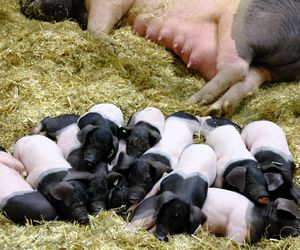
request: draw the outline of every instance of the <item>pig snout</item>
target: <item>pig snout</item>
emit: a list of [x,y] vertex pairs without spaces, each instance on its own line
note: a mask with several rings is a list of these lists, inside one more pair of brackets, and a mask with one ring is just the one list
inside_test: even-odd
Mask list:
[[255,163],[251,162],[246,163],[246,166],[239,166],[235,167],[226,173],[224,177],[225,177],[224,188],[231,190],[236,191],[244,195],[248,198],[255,203],[266,204],[269,202],[269,194],[267,191],[267,184],[261,169],[257,168]]
[[147,192],[145,189],[145,187],[137,186],[135,186],[129,189],[130,190],[129,192],[128,199],[131,204],[136,204],[138,203],[143,199]]

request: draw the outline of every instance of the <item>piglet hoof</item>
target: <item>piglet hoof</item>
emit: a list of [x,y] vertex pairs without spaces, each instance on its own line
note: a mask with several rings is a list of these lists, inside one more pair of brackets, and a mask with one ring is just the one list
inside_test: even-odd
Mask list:
[[90,206],[90,213],[93,215],[98,215],[101,211],[105,210],[105,206],[104,202],[99,201],[95,201],[91,203]]

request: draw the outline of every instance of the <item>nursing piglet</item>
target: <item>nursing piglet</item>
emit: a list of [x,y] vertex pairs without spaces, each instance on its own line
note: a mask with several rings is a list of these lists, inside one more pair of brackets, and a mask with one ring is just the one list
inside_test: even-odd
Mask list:
[[193,143],[193,135],[200,131],[200,126],[196,117],[184,112],[175,112],[166,119],[165,126],[160,142],[148,150],[139,158],[135,159],[124,154],[121,154],[117,166],[112,170],[114,170],[124,175],[127,179],[129,187],[127,200],[133,203],[137,203],[143,199],[146,194],[150,191],[155,183],[160,179],[164,172],[169,172],[177,166],[180,155],[185,147]]
[[[14,157],[21,161],[24,165],[28,174],[26,180],[32,187],[36,189],[44,195],[57,210],[60,218],[65,219],[76,220],[82,223],[87,223],[89,219],[86,207],[88,200],[88,195],[84,183],[69,177],[71,166],[65,159],[59,147],[51,140],[44,136],[38,135],[33,135],[29,136],[25,136],[17,141],[14,147]],[[68,175],[68,181],[63,179]]]
[[241,135],[247,147],[257,160],[265,176],[268,186],[268,190],[272,199],[280,197],[291,199],[294,199],[297,203],[300,198],[300,190],[292,182],[293,175],[295,168],[293,157],[289,149],[286,137],[284,131],[276,124],[272,122],[263,120],[250,123],[243,128]]
[[153,146],[160,141],[162,132],[164,128],[165,122],[165,118],[163,114],[158,108],[149,107],[137,112],[136,112],[130,117],[127,125],[122,127],[122,129],[124,132],[124,137],[126,141],[126,152],[129,156],[138,157]]
[[56,216],[56,212],[53,207],[41,193],[33,189],[24,179],[18,172],[23,172],[24,168],[23,164],[4,151],[0,151],[0,211],[2,212],[15,223],[25,224],[28,219],[33,221],[40,220],[54,220]]
[[226,237],[238,243],[247,242],[257,242],[261,237],[266,236],[266,238],[277,238],[300,235],[300,214],[296,205],[293,201],[282,198],[279,198],[274,201],[270,201],[267,205],[256,205],[244,196],[232,191],[216,188],[209,188],[208,190],[207,197],[202,208],[203,213],[207,216],[207,220],[203,227],[203,229],[220,236],[228,236]]
[[195,232],[199,226],[205,223],[206,219],[206,215],[201,210],[203,204],[206,198],[208,187],[212,185],[216,176],[216,168],[217,160],[215,152],[209,146],[202,144],[193,144],[185,148],[181,156],[177,167],[172,172],[161,179],[147,195],[148,199],[153,199],[153,213],[151,216],[148,211],[143,209],[143,202],[149,203],[146,198],[135,211],[133,218],[129,227],[144,226],[148,227],[152,217],[152,226],[155,226],[155,235],[161,240],[167,240],[167,234],[173,234],[186,232],[191,234]]
[[32,129],[31,134],[42,134],[57,142],[57,144],[62,151],[65,158],[67,158],[72,151],[79,148],[81,144],[77,138],[77,135],[79,131],[79,127],[77,125],[77,121],[80,116],[73,114],[64,114],[54,117],[48,117],[44,118],[36,128]]
[[235,127],[235,124],[228,120],[221,118],[204,117],[206,118],[200,118],[201,124],[201,132],[204,136],[207,144],[213,148],[217,156],[217,174],[214,186],[231,190],[238,192],[246,196],[252,201],[256,203],[267,204],[269,201],[269,195],[267,191],[267,183],[261,170],[258,165],[257,161],[247,149],[238,131]]

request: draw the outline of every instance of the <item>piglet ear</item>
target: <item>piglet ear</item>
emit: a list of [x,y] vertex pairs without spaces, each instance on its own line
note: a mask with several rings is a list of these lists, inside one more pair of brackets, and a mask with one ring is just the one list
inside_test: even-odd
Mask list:
[[61,181],[63,182],[60,182],[50,189],[50,194],[56,199],[60,201],[65,201],[63,202],[67,205],[65,206],[70,206],[71,202],[72,202],[73,186],[69,183],[65,181]]
[[161,139],[162,138],[159,132],[156,131],[151,129],[149,132],[150,139],[149,139],[151,147],[158,143]]
[[112,137],[113,141],[112,142],[113,146],[112,144],[113,148],[109,156],[108,157],[108,161],[110,162],[116,157],[119,147],[119,139],[117,137],[113,136]]
[[170,173],[172,170],[173,169],[169,166],[158,161],[154,161],[156,162],[150,162],[150,174],[153,180],[156,182],[162,177],[164,173]]
[[238,189],[240,193],[243,193],[245,190],[246,182],[246,178],[247,168],[238,166],[233,169],[226,175],[225,179],[228,184]]
[[276,210],[283,211],[288,213],[292,215],[297,219],[299,220],[300,218],[300,213],[297,206],[293,201],[283,198],[278,198],[275,200],[275,204],[277,204]]
[[77,137],[77,138],[81,144],[81,145],[85,145],[87,138],[89,133],[93,131],[93,130],[97,128],[97,126],[92,125],[88,125],[86,126],[78,132]]
[[263,174],[267,182],[268,187],[268,191],[274,191],[280,187],[284,182],[282,175],[283,174],[271,172],[267,172]]
[[130,165],[134,160],[133,158],[128,155],[124,152],[121,152],[119,155],[118,161],[116,165],[113,168],[114,171],[127,172],[129,169]]
[[190,213],[189,220],[190,228],[188,229],[188,233],[190,234],[194,234],[198,232],[201,226],[206,222],[207,218],[207,217],[202,211],[199,207],[192,205],[190,207]]
[[157,216],[161,208],[166,204],[172,200],[179,198],[173,193],[169,191],[164,191],[163,193],[157,196],[154,202],[155,202],[154,206],[155,208],[155,212],[154,216]]

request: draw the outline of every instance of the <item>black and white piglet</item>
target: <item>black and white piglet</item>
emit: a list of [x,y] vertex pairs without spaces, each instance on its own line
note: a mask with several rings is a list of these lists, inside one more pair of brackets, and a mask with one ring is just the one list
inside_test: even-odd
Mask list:
[[203,227],[203,229],[219,236],[228,236],[226,237],[238,243],[249,242],[255,242],[264,236],[267,238],[278,238],[292,236],[299,236],[300,228],[300,214],[296,205],[293,201],[283,198],[279,198],[265,205],[255,204],[244,196],[238,193],[223,189],[209,187],[206,200],[202,208],[203,213],[207,216],[207,220]]
[[77,138],[77,135],[79,131],[79,127],[77,125],[77,121],[80,116],[73,114],[65,114],[54,117],[48,117],[44,118],[36,128],[32,129],[31,134],[40,134],[44,135],[57,142],[57,144],[62,151],[65,158],[67,158],[72,151],[80,147],[81,144]]
[[269,201],[269,195],[267,191],[267,183],[261,170],[258,165],[257,161],[247,149],[238,130],[236,128],[234,123],[223,118],[210,117],[198,118],[201,122],[201,132],[204,136],[207,144],[213,148],[217,156],[217,174],[214,186],[231,190],[238,192],[246,196],[252,201],[256,203],[267,204]]
[[[167,234],[181,233],[186,232],[192,234],[198,229],[199,225],[205,224],[206,216],[201,210],[207,195],[208,187],[212,185],[216,176],[216,168],[217,160],[215,152],[209,146],[202,144],[192,144],[184,149],[179,161],[178,165],[174,170],[159,181],[147,195],[134,212],[133,218],[129,226],[131,228],[139,226],[146,227],[147,230],[155,231],[155,235],[161,240],[167,240]],[[145,207],[143,203],[149,203],[148,199],[152,200],[154,208],[152,215],[147,209],[147,204]]]
[[58,214],[61,219],[66,219],[75,220],[81,223],[86,223],[90,220],[88,219],[87,204],[89,199],[85,184],[82,182],[68,177],[68,180],[63,180],[67,175],[71,168],[70,164],[67,162],[58,146],[53,141],[46,137],[41,135],[33,135],[29,136],[26,136],[18,140],[14,146],[14,157],[23,163],[28,174],[26,180],[31,186],[41,192],[57,210]]
[[300,189],[294,185],[292,180],[295,169],[295,165],[292,154],[289,149],[287,140],[283,129],[273,122],[263,120],[250,123],[243,128],[241,135],[247,147],[257,160],[263,172],[268,184],[268,190],[273,200],[279,197],[285,197],[283,198],[293,199],[298,203],[300,199]]
[[15,223],[19,223],[24,224],[28,220],[36,221],[39,220],[53,220],[56,216],[56,212],[54,208],[41,193],[33,189],[33,187],[20,175],[25,169],[22,163],[17,160],[7,153],[0,150],[0,211],[2,212]]
[[149,107],[134,113],[129,119],[127,125],[122,127],[122,129],[124,132],[124,137],[126,141],[126,152],[129,156],[136,157],[140,156],[149,149],[161,140],[161,135],[163,131],[165,123],[165,118],[163,114],[159,109],[153,107]]
[[85,114],[79,118],[77,124],[80,130],[77,136],[81,144],[81,147],[71,152],[67,159],[71,164],[74,169],[81,171],[90,171],[100,162],[105,162],[110,163],[115,157],[118,151],[120,132],[120,128],[123,124],[123,113],[118,107],[113,104],[104,103],[102,104],[98,104],[94,106]]
[[124,201],[136,204],[143,199],[146,194],[150,191],[155,183],[160,179],[164,172],[169,172],[177,166],[180,155],[185,147],[193,143],[193,135],[199,131],[200,125],[196,117],[184,112],[175,112],[168,117],[165,122],[165,127],[162,135],[162,139],[155,145],[144,153],[141,157],[136,159],[125,154],[121,154],[117,165],[112,169],[118,172],[125,176],[128,182],[128,186],[120,197],[123,197]]

